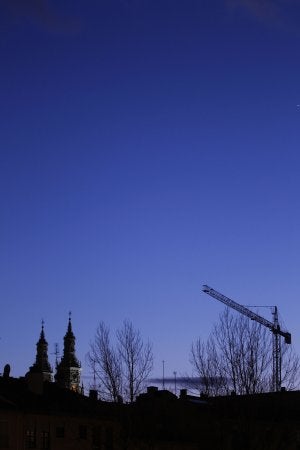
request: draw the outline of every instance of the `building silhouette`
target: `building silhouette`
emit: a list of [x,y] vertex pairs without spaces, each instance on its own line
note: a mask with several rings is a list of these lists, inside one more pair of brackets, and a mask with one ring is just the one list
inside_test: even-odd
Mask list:
[[44,450],[294,450],[300,450],[300,391],[291,392],[287,391],[250,395],[233,395],[220,397],[192,396],[182,389],[179,397],[165,389],[160,390],[156,387],[148,387],[147,392],[140,395],[130,404],[107,402],[98,399],[97,390],[91,390],[87,397],[80,389],[80,364],[75,353],[75,336],[72,330],[71,317],[69,317],[67,331],[64,337],[64,351],[61,360],[58,364],[54,378],[48,359],[48,346],[45,335],[43,322],[36,348],[36,360],[24,377],[17,378],[11,377],[8,363],[0,379],[0,449],[21,450],[31,449]]
[[75,354],[75,336],[72,330],[71,317],[69,315],[69,319],[67,331],[64,337],[64,344],[63,355],[61,360],[58,364],[56,368],[55,380],[57,384],[61,387],[73,390],[73,391],[78,392],[80,391],[80,378],[81,366]]
[[45,338],[44,327],[44,322],[42,322],[42,326],[39,339],[36,345],[36,358],[35,362],[29,369],[29,370],[25,376],[26,379],[33,387],[35,384],[37,391],[44,381],[52,382],[53,378],[53,373],[52,369],[48,360],[48,344]]

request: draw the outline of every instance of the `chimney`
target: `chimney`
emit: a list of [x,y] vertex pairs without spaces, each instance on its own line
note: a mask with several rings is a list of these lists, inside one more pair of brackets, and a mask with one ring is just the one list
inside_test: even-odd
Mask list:
[[89,398],[95,401],[99,400],[98,399],[98,394],[97,390],[93,389],[90,389],[89,392]]

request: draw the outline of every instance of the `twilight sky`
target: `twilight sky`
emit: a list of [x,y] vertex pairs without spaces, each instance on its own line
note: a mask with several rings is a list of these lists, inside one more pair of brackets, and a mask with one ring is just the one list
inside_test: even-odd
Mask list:
[[[0,187],[1,191],[0,252],[0,370],[9,361],[14,376],[23,376],[35,359],[35,346],[43,319],[52,364],[55,341],[61,345],[71,309],[78,358],[83,362],[85,376],[90,375],[84,359],[99,321],[104,320],[114,331],[127,317],[153,342],[155,358],[154,376],[160,376],[164,359],[166,375],[188,373],[190,343],[199,336],[206,337],[224,306],[201,292],[202,283],[206,283],[242,304],[277,305],[296,348],[300,352],[299,306],[300,290],[300,151],[300,3],[296,0],[91,0],[86,1],[0,0]],[[270,311],[265,309],[259,312],[270,319]]]

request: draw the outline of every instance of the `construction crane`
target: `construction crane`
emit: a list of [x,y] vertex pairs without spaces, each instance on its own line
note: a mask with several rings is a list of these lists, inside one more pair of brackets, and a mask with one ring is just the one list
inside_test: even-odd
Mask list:
[[250,310],[246,307],[237,303],[233,300],[218,292],[212,288],[206,285],[203,285],[202,289],[204,293],[205,293],[225,304],[227,306],[234,309],[240,313],[268,328],[269,328],[273,335],[273,391],[280,391],[281,387],[281,345],[280,336],[284,338],[286,344],[291,344],[291,335],[288,331],[281,331],[278,319],[278,311],[277,306],[273,306],[273,322],[270,321]]

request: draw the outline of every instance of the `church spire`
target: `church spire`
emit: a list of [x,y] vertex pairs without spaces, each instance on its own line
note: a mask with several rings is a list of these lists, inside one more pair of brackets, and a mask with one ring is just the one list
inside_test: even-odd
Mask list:
[[76,356],[75,351],[75,336],[72,329],[71,317],[71,313],[70,311],[69,316],[67,331],[64,337],[64,347],[63,354],[62,358],[60,362],[57,366],[57,371],[55,377],[56,382],[61,386],[78,392],[80,391],[80,376],[81,366]]
[[52,370],[48,360],[48,344],[45,338],[44,327],[44,322],[42,319],[42,325],[39,339],[36,345],[36,358],[35,363],[31,366],[27,375],[32,374],[37,374],[41,375],[44,381],[52,381]]

